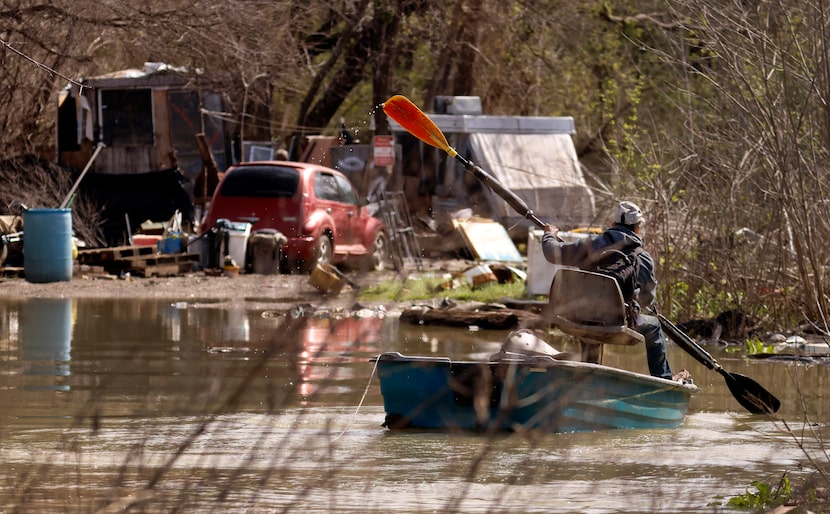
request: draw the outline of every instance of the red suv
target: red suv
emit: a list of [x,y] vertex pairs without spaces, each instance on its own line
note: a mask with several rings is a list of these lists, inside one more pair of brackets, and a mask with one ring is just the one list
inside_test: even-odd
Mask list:
[[206,232],[222,218],[234,222],[250,222],[253,230],[273,229],[283,234],[288,242],[283,246],[280,268],[283,272],[295,271],[310,272],[319,263],[343,264],[355,265],[363,269],[383,270],[387,256],[386,235],[382,221],[372,216],[360,203],[357,193],[345,175],[328,167],[303,162],[269,161],[240,163],[231,167],[226,171],[213,196],[201,229]]

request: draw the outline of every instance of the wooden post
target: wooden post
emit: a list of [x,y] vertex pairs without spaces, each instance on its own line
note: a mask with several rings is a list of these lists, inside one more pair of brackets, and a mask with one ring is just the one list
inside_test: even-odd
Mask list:
[[221,174],[209,147],[204,133],[197,133],[195,136],[201,159],[202,159],[202,170],[195,180],[194,189],[194,203],[204,208],[212,196],[220,180]]

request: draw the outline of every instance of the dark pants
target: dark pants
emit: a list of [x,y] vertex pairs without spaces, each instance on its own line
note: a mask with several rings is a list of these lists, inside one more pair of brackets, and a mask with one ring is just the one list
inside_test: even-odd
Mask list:
[[655,316],[643,314],[638,314],[635,330],[644,336],[645,340],[648,364],[650,373],[652,376],[664,378],[672,380],[672,372],[666,356],[665,347],[665,337],[662,331],[659,319]]

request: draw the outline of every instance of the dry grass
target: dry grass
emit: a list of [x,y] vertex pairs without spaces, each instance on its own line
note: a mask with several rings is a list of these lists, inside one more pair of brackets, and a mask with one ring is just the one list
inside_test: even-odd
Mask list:
[[[13,202],[19,202],[30,208],[57,208],[69,192],[78,174],[56,165],[49,161],[31,156],[24,156],[0,161],[0,181],[4,186],[0,191],[0,215],[14,215],[10,207]],[[81,196],[77,196],[71,203],[73,214],[73,231],[78,238],[93,246],[100,246],[104,241],[100,226],[99,208]]]

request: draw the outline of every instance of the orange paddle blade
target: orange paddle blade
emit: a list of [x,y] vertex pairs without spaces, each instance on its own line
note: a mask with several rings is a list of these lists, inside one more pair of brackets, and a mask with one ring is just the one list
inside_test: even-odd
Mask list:
[[455,150],[449,146],[446,138],[442,132],[429,117],[407,98],[401,95],[394,95],[383,104],[383,111],[391,118],[414,136],[428,144],[443,150],[453,156],[457,154]]

